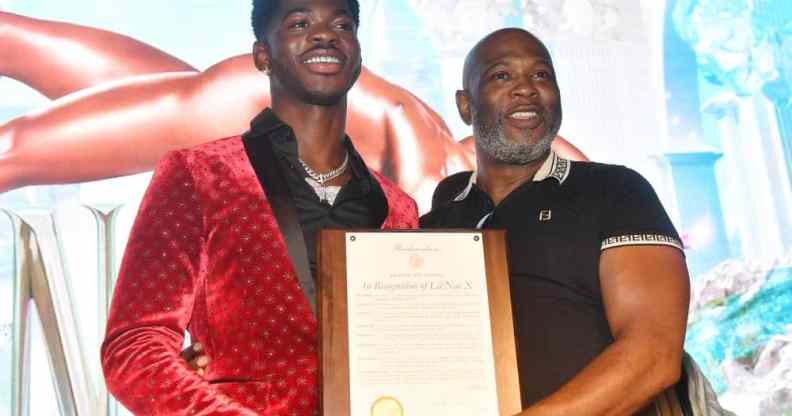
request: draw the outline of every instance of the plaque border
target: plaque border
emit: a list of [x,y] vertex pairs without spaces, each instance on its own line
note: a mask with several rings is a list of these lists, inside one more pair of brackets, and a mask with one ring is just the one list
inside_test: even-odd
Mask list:
[[471,230],[449,229],[415,230],[374,230],[326,229],[320,231],[317,243],[318,288],[317,317],[319,324],[319,349],[320,413],[324,416],[349,416],[351,411],[349,380],[349,354],[346,258],[346,235],[352,233],[478,233],[482,235],[492,335],[499,412],[501,416],[512,416],[522,410],[517,363],[516,345],[510,291],[507,248],[504,230]]

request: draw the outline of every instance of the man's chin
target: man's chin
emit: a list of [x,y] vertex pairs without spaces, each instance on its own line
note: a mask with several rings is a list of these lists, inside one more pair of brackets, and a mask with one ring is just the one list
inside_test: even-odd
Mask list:
[[343,74],[347,76],[340,76],[329,77],[318,80],[312,80],[316,82],[303,84],[304,97],[307,102],[314,105],[331,106],[338,104],[343,99],[354,84],[357,79],[357,74]]
[[346,94],[329,94],[309,93],[304,97],[304,101],[309,104],[319,106],[333,106],[337,105],[342,101]]
[[506,142],[518,146],[536,146],[541,144],[549,134],[549,130],[546,125],[543,123],[533,129],[517,128],[508,124],[504,124],[502,130],[501,129],[502,139]]
[[336,105],[345,98],[352,85],[329,86],[324,86],[327,88],[303,88],[302,97],[304,101],[313,105],[330,106]]
[[490,155],[490,157],[500,163],[512,165],[526,165],[544,159],[549,153],[554,136],[552,137],[545,136],[536,141],[531,141],[527,143],[512,141],[502,137],[489,143],[484,143],[480,144],[483,150]]

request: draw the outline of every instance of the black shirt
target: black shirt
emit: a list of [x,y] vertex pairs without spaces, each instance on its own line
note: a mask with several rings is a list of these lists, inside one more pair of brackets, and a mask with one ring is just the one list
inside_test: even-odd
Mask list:
[[471,172],[460,173],[447,178],[439,184],[433,199],[433,210],[421,218],[421,228],[506,228],[511,280],[511,287],[523,403],[528,406],[556,391],[590,362],[613,341],[605,314],[598,275],[600,254],[603,249],[626,244],[665,244],[680,247],[678,235],[649,183],[637,173],[624,167],[594,163],[571,162],[552,154],[534,179],[521,185],[496,206],[487,194],[470,181]]
[[349,168],[353,176],[341,189],[332,206],[320,199],[305,179],[308,175],[299,163],[298,144],[291,128],[278,119],[272,111],[267,109],[256,117],[251,124],[251,130],[268,131],[267,137],[271,142],[274,153],[283,170],[283,175],[288,187],[298,215],[306,247],[311,274],[316,278],[316,239],[319,230],[325,228],[379,228],[387,215],[387,200],[379,184],[369,171],[347,135],[343,140],[349,154]]

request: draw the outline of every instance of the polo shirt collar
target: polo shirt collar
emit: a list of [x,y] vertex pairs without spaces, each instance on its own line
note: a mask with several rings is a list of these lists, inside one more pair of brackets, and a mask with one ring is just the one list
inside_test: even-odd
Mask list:
[[[571,165],[570,160],[561,157],[551,150],[550,154],[541,166],[532,179],[533,182],[540,182],[550,178],[555,179],[561,186],[569,175],[571,170]],[[454,198],[454,202],[459,202],[467,198],[476,182],[477,172],[473,171],[469,179],[467,186]]]

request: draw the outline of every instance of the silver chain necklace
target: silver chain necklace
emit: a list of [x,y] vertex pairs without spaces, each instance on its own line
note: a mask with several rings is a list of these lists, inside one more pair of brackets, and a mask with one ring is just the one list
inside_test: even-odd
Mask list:
[[343,174],[346,170],[348,166],[349,158],[349,153],[347,150],[344,160],[341,165],[334,169],[325,173],[318,173],[311,168],[300,158],[298,158],[301,165],[309,177],[318,183],[322,186],[324,186],[324,183],[336,178]]

